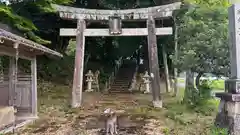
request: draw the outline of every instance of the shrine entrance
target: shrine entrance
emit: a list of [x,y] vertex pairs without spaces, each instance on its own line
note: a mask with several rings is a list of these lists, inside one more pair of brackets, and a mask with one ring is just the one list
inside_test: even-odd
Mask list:
[[[58,11],[61,18],[71,20],[77,20],[77,29],[61,28],[60,31],[60,36],[67,36],[76,37],[76,48],[75,63],[73,83],[72,94],[72,107],[80,107],[82,102],[82,96],[83,74],[84,57],[85,45],[85,37],[110,36],[147,36],[148,42],[148,53],[150,74],[152,75],[151,86],[152,87],[153,103],[154,107],[162,107],[162,104],[160,94],[160,85],[159,66],[158,61],[157,40],[157,36],[166,35],[171,35],[173,32],[172,27],[166,27],[156,28],[155,21],[160,20],[167,18],[171,18],[174,10],[180,9],[181,2],[178,2],[166,5],[145,8],[134,9],[122,10],[102,10],[90,9],[76,8],[67,6],[53,5],[54,8]],[[86,22],[90,22],[93,21],[109,21],[109,29],[91,29],[86,28]],[[122,23],[125,21],[146,21],[147,28],[122,28]]]

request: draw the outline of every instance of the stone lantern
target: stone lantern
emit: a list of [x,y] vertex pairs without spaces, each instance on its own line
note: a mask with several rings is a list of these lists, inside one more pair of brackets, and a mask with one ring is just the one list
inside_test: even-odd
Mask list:
[[111,35],[120,34],[122,33],[122,26],[121,17],[116,14],[114,14],[114,15],[109,17],[109,32]]
[[148,72],[147,70],[143,76],[143,82],[145,85],[145,89],[144,93],[150,93],[150,77]]
[[94,76],[91,70],[90,69],[86,75],[84,75],[88,78],[86,80],[87,84],[87,88],[86,92],[92,92],[93,91],[92,86],[92,82],[94,81],[93,78]]

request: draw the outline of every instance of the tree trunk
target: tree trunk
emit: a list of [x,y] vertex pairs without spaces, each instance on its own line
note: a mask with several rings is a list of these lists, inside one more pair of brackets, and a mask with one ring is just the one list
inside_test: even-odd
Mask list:
[[199,73],[198,74],[195,81],[196,88],[198,89],[200,84],[200,80],[201,76],[205,73],[201,72]]
[[183,102],[188,103],[190,102],[188,101],[191,101],[192,94],[194,91],[194,73],[190,70],[189,69],[186,73],[186,79],[185,90],[184,95]]
[[3,82],[4,80],[3,81],[4,77],[4,71],[3,68],[4,70],[3,64],[3,60],[2,62],[3,56],[0,56],[0,82]]
[[178,69],[176,68],[174,68],[174,96],[178,96],[179,92],[178,87]]
[[[174,56],[177,61],[178,58],[178,44],[177,33],[178,35],[177,30],[177,25],[175,21],[175,18],[174,20],[175,24],[174,25],[174,44],[175,56]],[[177,70],[176,66],[174,66],[174,95],[177,96],[178,96],[179,91],[178,88],[178,68]]]
[[162,52],[164,65],[165,73],[166,88],[166,92],[170,92],[171,89],[170,84],[169,73],[168,69],[167,56],[166,52],[165,47],[166,46],[162,45]]

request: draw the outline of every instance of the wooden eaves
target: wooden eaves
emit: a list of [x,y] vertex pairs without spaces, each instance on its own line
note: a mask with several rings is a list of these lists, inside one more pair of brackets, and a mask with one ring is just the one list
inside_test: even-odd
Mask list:
[[3,29],[0,29],[0,55],[16,56],[16,49],[14,48],[14,44],[18,44],[19,57],[21,58],[30,60],[38,55],[44,55],[44,54],[52,56],[63,57],[63,55],[59,53],[44,46],[29,40],[17,35],[7,31]]

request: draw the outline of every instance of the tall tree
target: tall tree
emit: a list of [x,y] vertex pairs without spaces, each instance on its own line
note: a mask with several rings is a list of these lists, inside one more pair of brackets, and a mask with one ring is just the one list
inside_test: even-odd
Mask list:
[[[228,5],[226,1],[218,2],[214,0],[211,1],[197,0],[191,2],[196,4],[186,11],[184,14],[180,14],[178,18],[178,40],[180,48],[179,49],[179,58],[174,63],[183,70],[191,72],[196,72],[200,74],[200,75],[207,72],[213,73],[219,75],[227,75],[229,71],[228,38],[228,30],[227,10],[226,6]],[[197,83],[195,84],[199,84],[199,79],[196,79]],[[188,85],[185,90],[190,90]],[[189,97],[187,94],[185,97]]]

